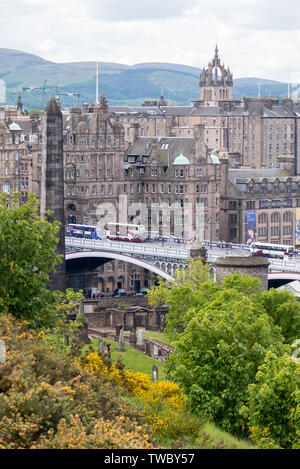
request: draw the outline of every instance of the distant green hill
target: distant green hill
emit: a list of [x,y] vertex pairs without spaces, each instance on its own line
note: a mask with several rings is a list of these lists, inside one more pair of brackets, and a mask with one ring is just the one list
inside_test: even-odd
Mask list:
[[[0,78],[6,82],[7,94],[7,104],[15,104],[19,93],[21,93],[25,109],[43,108],[45,104],[51,95],[58,96],[63,106],[80,105],[84,102],[95,102],[96,63],[92,62],[81,62],[59,63],[52,62],[35,55],[16,50],[0,48]],[[199,97],[199,78],[201,69],[180,64],[158,63],[144,63],[131,66],[115,63],[102,62],[98,63],[99,71],[99,93],[102,89],[110,105],[126,105],[141,104],[148,98],[159,99],[162,89],[166,100],[171,104],[188,105],[195,98]],[[234,98],[240,98],[247,96],[257,96],[259,82],[261,96],[277,96],[281,97],[287,95],[287,84],[274,81],[251,77],[234,79]]]

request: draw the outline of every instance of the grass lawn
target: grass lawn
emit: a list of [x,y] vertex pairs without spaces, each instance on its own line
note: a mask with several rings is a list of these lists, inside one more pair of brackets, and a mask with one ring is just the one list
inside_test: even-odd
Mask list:
[[[114,363],[120,358],[121,358],[126,368],[131,370],[135,372],[139,372],[147,374],[150,379],[152,379],[152,366],[157,364],[158,370],[158,376],[159,380],[164,380],[167,373],[164,363],[160,362],[160,361],[146,355],[127,344],[125,344],[125,352],[119,352],[115,350],[118,345],[116,341],[113,341],[106,338],[101,339],[107,343],[111,343],[111,357]],[[98,348],[98,339],[92,339],[92,343],[96,351]]]
[[[164,333],[152,331],[148,331],[144,330],[143,333],[144,338],[146,338],[156,340],[164,344],[171,346],[170,340],[168,336]],[[130,333],[127,331],[124,332],[124,336],[125,336],[129,337]]]
[[144,337],[149,339],[153,339],[162,342],[163,344],[170,345],[170,340],[168,336],[164,333],[158,332],[149,331],[145,331],[144,333]]
[[209,436],[216,446],[217,445],[222,442],[226,449],[258,449],[255,445],[249,441],[238,438],[228,433],[217,427],[212,423],[206,423],[203,427],[204,432]]

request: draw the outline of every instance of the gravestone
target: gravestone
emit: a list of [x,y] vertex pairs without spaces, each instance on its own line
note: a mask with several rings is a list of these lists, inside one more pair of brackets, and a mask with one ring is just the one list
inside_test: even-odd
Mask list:
[[158,381],[158,369],[157,365],[153,365],[152,370],[152,381],[154,382]]
[[136,334],[136,330],[132,330],[131,332],[130,330],[130,344],[131,344],[135,345],[137,342]]
[[166,324],[165,323],[165,318],[164,316],[160,316],[160,332],[163,332],[165,329]]
[[156,358],[158,357],[158,345],[156,344],[154,344],[153,351],[153,357]]
[[104,350],[104,345],[101,339],[99,337],[98,342],[98,352],[101,354]]
[[123,327],[122,327],[119,333],[119,340],[118,345],[116,349],[116,351],[121,352],[125,352],[124,341],[124,331]]
[[116,339],[119,340],[120,332],[123,327],[121,324],[117,324],[116,327]]
[[137,345],[142,346],[144,345],[143,333],[143,329],[138,329]]

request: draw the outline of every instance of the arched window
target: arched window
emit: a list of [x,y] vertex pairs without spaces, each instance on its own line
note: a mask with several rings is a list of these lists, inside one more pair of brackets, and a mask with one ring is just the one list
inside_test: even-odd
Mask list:
[[292,220],[292,213],[288,211],[287,213],[286,211],[283,215],[283,222],[291,222]]
[[273,213],[271,216],[271,223],[279,223],[280,219],[280,214],[278,213]]
[[7,181],[6,180],[3,184],[2,188],[3,192],[8,193],[10,193],[10,183]]
[[106,292],[112,292],[114,289],[115,283],[115,279],[113,277],[109,277],[108,279],[107,277],[106,284]]
[[258,223],[261,224],[266,224],[268,220],[268,215],[265,213],[261,213],[263,214],[259,214],[258,219]]
[[117,288],[122,289],[124,289],[125,283],[124,277],[123,276],[119,276],[121,277],[118,277],[117,282]]

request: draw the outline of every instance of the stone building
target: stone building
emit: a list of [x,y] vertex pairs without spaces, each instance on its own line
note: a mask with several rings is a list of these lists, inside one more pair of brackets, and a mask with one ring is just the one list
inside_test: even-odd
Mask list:
[[231,242],[245,243],[250,242],[252,235],[257,241],[266,242],[271,242],[275,244],[296,245],[296,221],[299,216],[297,212],[300,202],[300,176],[290,176],[287,171],[279,169],[261,170],[228,169],[228,175],[226,179],[226,188],[220,200],[221,222],[221,238]]
[[[246,98],[239,100],[232,98],[233,77],[229,68],[221,65],[217,47],[212,61],[201,71],[199,97],[189,106],[168,106],[162,94],[159,101],[149,100],[141,106],[109,106],[103,94],[99,103],[72,108],[68,111],[62,111],[64,176],[64,210],[66,222],[95,225],[104,220],[112,209],[117,220],[127,218],[127,222],[145,224],[148,230],[163,235],[244,243],[248,240],[247,233],[252,229],[257,240],[294,245],[297,219],[300,225],[300,104],[289,99],[265,98]],[[20,191],[21,201],[25,201],[28,191],[32,191],[41,199],[43,120],[39,115],[24,116],[20,105],[15,109],[0,108],[0,181],[2,192]],[[91,273],[93,285],[106,292],[118,287],[129,289],[150,286],[154,279],[150,274],[132,265],[112,262]]]
[[295,175],[300,171],[300,165],[298,161],[300,153],[300,136],[299,117],[300,103],[287,98],[280,100],[276,98],[245,98],[241,100],[232,98],[233,76],[229,69],[222,65],[216,47],[215,54],[208,67],[203,69],[200,76],[200,98],[195,98],[190,106],[175,106],[161,105],[126,107],[110,107],[109,112],[112,120],[117,119],[124,127],[124,135],[125,141],[132,142],[135,136],[164,136],[193,137],[195,129],[199,125],[204,125],[204,141],[210,151],[216,150],[228,153],[229,165],[245,168],[275,168],[290,165]]
[[217,105],[219,101],[228,100],[232,99],[233,77],[231,73],[229,67],[226,71],[224,64],[222,66],[220,59],[218,55],[218,48],[216,45],[215,51],[215,55],[211,63],[210,61],[207,69],[203,68],[200,77],[200,100],[206,105]]
[[[172,235],[181,238],[192,239],[196,237],[202,240],[210,238],[214,239],[219,237],[219,219],[220,215],[219,202],[222,189],[225,185],[225,171],[224,166],[214,154],[209,154],[203,141],[203,129],[198,127],[198,137],[184,138],[169,137],[161,138],[154,138],[138,137],[129,147],[125,156],[125,163],[126,183],[123,188],[128,197],[130,221],[148,226],[148,231],[164,236]],[[143,207],[145,213],[140,213]]]

